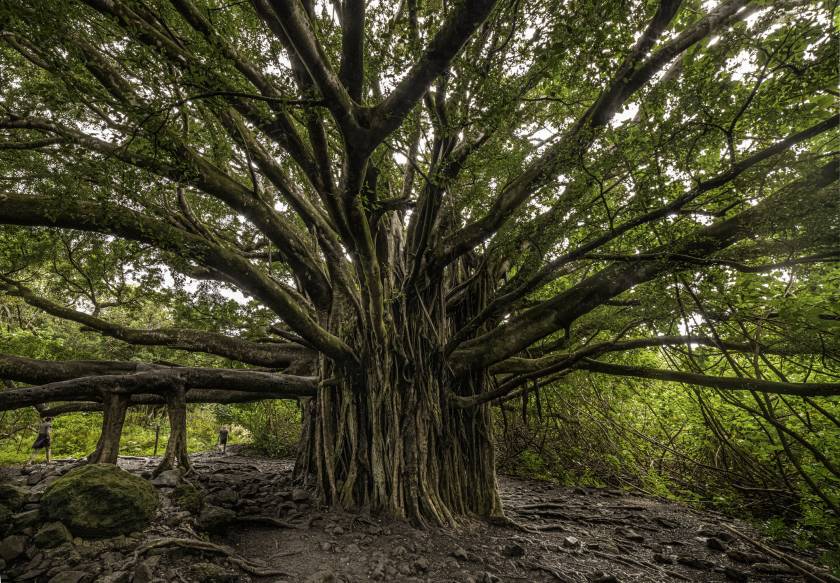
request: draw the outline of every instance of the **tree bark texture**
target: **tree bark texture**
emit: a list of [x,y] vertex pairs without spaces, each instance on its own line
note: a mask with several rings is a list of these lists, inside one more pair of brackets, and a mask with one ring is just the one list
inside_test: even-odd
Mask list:
[[130,395],[117,393],[109,393],[104,397],[102,428],[95,451],[88,458],[88,463],[98,463],[117,464],[121,434],[130,400]]

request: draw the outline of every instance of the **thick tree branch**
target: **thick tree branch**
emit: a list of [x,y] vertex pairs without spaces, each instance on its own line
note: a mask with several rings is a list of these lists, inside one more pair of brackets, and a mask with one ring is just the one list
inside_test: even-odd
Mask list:
[[[450,356],[449,363],[454,373],[460,374],[472,369],[480,369],[513,355],[546,335],[568,327],[575,320],[623,292],[641,283],[652,280],[664,273],[683,268],[678,261],[660,260],[633,264],[614,264],[516,317],[491,332],[465,343]],[[838,204],[836,198],[827,186],[837,181],[840,170],[833,161],[807,177],[789,185],[752,207],[725,221],[697,230],[691,235],[666,246],[650,251],[656,255],[672,254],[702,257],[711,255],[754,233],[772,231],[802,220],[810,213],[836,213]]]
[[[255,392],[208,389],[191,389],[186,391],[186,403],[219,403],[223,404],[246,403],[278,399],[297,399],[298,396],[283,392]],[[99,412],[103,410],[103,404],[95,401],[89,402],[73,402],[52,406],[38,411],[41,417],[54,417],[65,414],[77,412]],[[139,394],[130,396],[129,406],[154,405],[166,405],[165,397],[158,395],[147,395]]]
[[0,199],[0,223],[23,225],[68,228],[111,234],[146,243],[220,271],[230,276],[239,287],[266,303],[299,334],[314,346],[339,362],[353,360],[352,352],[342,341],[319,326],[296,301],[293,295],[272,279],[255,269],[248,261],[237,254],[209,243],[204,239],[163,223],[151,219],[138,212],[117,206],[100,204],[73,199],[62,199],[6,195]]
[[179,387],[187,389],[205,389],[231,391],[241,391],[253,394],[262,393],[294,397],[315,395],[317,384],[315,378],[242,370],[207,368],[178,367],[174,368],[162,368],[125,375],[89,376],[37,386],[0,391],[0,410],[14,409],[52,401],[101,400],[106,393],[165,395]]
[[51,383],[85,376],[122,375],[162,368],[158,365],[134,362],[97,360],[59,361],[40,360],[5,354],[0,354],[0,379],[22,382],[35,385]]
[[628,376],[711,387],[726,390],[744,390],[805,397],[824,396],[840,396],[840,383],[823,383],[819,382],[805,383],[789,383],[739,377],[720,377],[694,373],[613,364],[586,359],[576,365],[577,369],[618,376]]
[[218,355],[245,363],[261,366],[281,368],[288,367],[294,363],[313,358],[313,352],[293,343],[284,345],[257,343],[212,332],[188,329],[166,328],[148,330],[126,327],[55,303],[40,297],[27,288],[0,276],[0,290],[5,286],[7,293],[20,297],[29,304],[57,317],[77,322],[108,336],[136,345],[163,346],[193,352],[201,352]]
[[339,77],[346,88],[350,97],[357,103],[362,103],[364,76],[365,7],[365,0],[343,0],[342,5],[342,51]]
[[693,335],[682,335],[680,336],[659,336],[598,343],[568,354],[553,354],[538,358],[527,358],[513,357],[498,363],[490,368],[490,372],[495,374],[504,373],[541,373],[537,375],[527,375],[530,380],[546,374],[552,374],[560,369],[553,370],[557,364],[564,368],[585,358],[592,358],[610,352],[618,352],[653,347],[688,345],[696,345],[752,354],[758,353],[792,355],[804,353],[796,348],[769,346],[748,342],[735,342],[719,341],[713,337]]
[[425,93],[432,81],[447,69],[479,26],[484,22],[496,4],[496,0],[464,0],[457,3],[451,13],[430,42],[419,61],[411,68],[405,77],[380,105],[374,108],[371,114],[372,125],[369,145],[371,149],[377,145],[397,128]]
[[352,143],[363,138],[357,119],[358,106],[353,100],[339,78],[331,68],[327,57],[312,28],[313,24],[300,0],[252,0],[252,4],[263,19],[281,40],[290,44],[322,96],[327,106],[341,129],[346,141]]

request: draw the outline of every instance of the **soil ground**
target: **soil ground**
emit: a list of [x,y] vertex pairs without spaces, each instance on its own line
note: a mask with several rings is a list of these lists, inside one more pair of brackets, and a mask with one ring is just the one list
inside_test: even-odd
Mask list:
[[[152,525],[139,534],[96,541],[71,540],[53,549],[41,549],[30,542],[23,553],[0,569],[2,580],[60,583],[105,582],[109,583],[194,582],[326,583],[375,581],[416,583],[583,582],[749,581],[788,582],[808,580],[788,564],[818,564],[819,550],[807,553],[762,540],[748,525],[711,512],[700,513],[674,503],[608,489],[562,487],[543,482],[500,477],[500,485],[507,514],[519,527],[467,519],[456,528],[416,529],[402,522],[316,507],[304,491],[292,487],[291,462],[247,455],[239,450],[226,454],[208,453],[193,455],[194,471],[184,479],[205,492],[205,506],[199,517],[175,506],[170,499],[173,488],[158,484],[163,503]],[[38,493],[74,464],[69,460],[44,468],[0,467],[0,479],[28,485],[32,493],[29,509],[37,508]],[[147,477],[156,460],[148,458],[121,458],[119,466]],[[39,525],[31,525],[22,534],[31,537]],[[55,578],[69,571],[77,578]]]

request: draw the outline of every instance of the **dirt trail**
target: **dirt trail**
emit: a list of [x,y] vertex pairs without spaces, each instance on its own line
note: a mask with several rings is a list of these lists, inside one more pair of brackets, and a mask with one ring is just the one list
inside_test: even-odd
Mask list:
[[[97,542],[74,541],[50,552],[31,547],[0,572],[15,581],[132,583],[201,581],[317,583],[370,581],[427,583],[558,582],[595,582],[738,581],[787,582],[807,580],[794,569],[726,529],[726,524],[754,539],[758,538],[748,526],[714,513],[699,513],[676,504],[606,489],[561,488],[542,482],[500,478],[506,512],[521,528],[469,520],[456,529],[415,529],[403,523],[313,507],[307,493],[291,485],[291,462],[230,453],[193,455],[195,472],[186,479],[206,492],[206,505],[199,518],[170,503],[171,487],[159,485],[164,503],[154,523],[140,534]],[[37,493],[70,463],[51,471],[22,474],[19,468],[0,468],[0,478],[28,484]],[[147,458],[120,458],[120,467],[143,475],[155,462]],[[775,546],[770,550],[814,565],[818,556]],[[62,569],[81,574],[77,579],[53,579]],[[150,542],[179,538],[183,543],[170,542],[154,549]],[[216,544],[200,550],[200,539]]]

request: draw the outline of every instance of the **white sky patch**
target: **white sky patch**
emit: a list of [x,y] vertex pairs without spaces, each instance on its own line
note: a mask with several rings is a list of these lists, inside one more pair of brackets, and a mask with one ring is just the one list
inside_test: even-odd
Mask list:
[[731,77],[733,80],[741,82],[745,80],[748,76],[756,70],[756,66],[752,61],[752,56],[750,52],[746,50],[742,50],[738,54],[726,61],[726,68],[730,71]]
[[628,104],[619,112],[613,116],[609,123],[610,127],[615,128],[619,127],[628,121],[632,120],[638,113],[641,105],[637,102]]
[[237,289],[228,287],[224,285],[221,285],[218,290],[221,295],[226,298],[234,301],[238,304],[243,306],[248,304],[250,300],[247,296]]
[[760,19],[762,19],[772,8],[765,8],[757,11],[743,19],[748,29],[753,29]]

